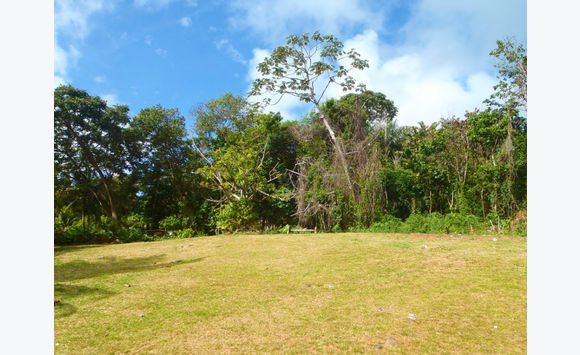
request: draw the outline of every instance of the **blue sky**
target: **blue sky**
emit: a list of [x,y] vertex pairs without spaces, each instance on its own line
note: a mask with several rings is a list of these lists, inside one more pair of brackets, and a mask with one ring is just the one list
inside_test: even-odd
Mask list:
[[[354,48],[370,61],[370,68],[354,75],[370,89],[385,93],[399,107],[398,124],[415,124],[420,121],[432,122],[482,106],[481,101],[491,94],[496,75],[493,59],[487,55],[495,46],[495,41],[511,34],[526,44],[526,1],[490,0],[486,1],[438,0],[391,1],[337,0],[331,2],[319,0],[272,1],[260,0],[208,1],[184,0],[133,0],[129,1],[97,0],[55,0],[55,85],[67,83],[104,98],[111,104],[128,104],[133,115],[143,108],[158,104],[170,108],[178,108],[190,122],[190,109],[199,103],[219,97],[225,93],[245,94],[256,75],[255,67],[275,46],[283,44],[287,35],[318,30],[338,36],[348,48]],[[289,97],[270,110],[281,111],[287,119],[297,119],[308,107]],[[331,90],[328,96],[341,96],[340,90]]]

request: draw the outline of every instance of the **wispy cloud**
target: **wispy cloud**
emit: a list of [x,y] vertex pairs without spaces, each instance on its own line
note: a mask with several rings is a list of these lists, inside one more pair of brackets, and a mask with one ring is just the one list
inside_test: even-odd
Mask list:
[[106,80],[106,78],[102,76],[97,76],[94,78],[95,82],[96,82],[100,84],[105,82]]
[[103,94],[99,96],[108,103],[106,104],[109,106],[119,105],[120,103],[117,95],[115,94]]
[[346,31],[362,25],[363,27],[377,30],[382,26],[383,14],[370,8],[367,2],[362,0],[335,0],[330,3],[325,0],[296,0],[292,1],[280,0],[237,0],[230,3],[234,14],[230,19],[230,23],[236,28],[242,30],[249,29],[272,44],[276,44],[290,34],[294,33],[311,32],[318,30],[325,33],[330,33],[340,36]]
[[134,6],[141,8],[144,8],[150,10],[156,10],[165,7],[176,0],[134,0],[133,2]]
[[[69,0],[55,0],[55,7],[54,26],[55,32],[55,86],[69,82],[69,72],[70,68],[75,66],[82,54],[78,49],[80,42],[86,38],[90,33],[92,29],[90,19],[94,14],[113,11],[115,7],[115,3],[110,1],[98,0],[75,1]],[[63,38],[70,44],[62,45]]]
[[227,39],[222,39],[222,40],[215,42],[215,44],[216,48],[223,51],[233,60],[244,65],[247,64],[247,61],[241,53],[236,49],[233,46]]
[[186,16],[179,19],[179,21],[178,21],[181,26],[186,27],[186,28],[191,26],[192,22],[191,18]]
[[155,51],[155,52],[158,56],[165,57],[167,54],[167,50],[161,48],[157,48]]
[[56,81],[55,84],[57,86],[61,84],[69,82],[68,76],[70,68],[75,66],[78,60],[81,56],[81,54],[75,46],[70,45],[65,49],[59,45],[57,40],[57,36],[55,36],[55,56],[54,65],[55,77],[58,76],[58,84]]

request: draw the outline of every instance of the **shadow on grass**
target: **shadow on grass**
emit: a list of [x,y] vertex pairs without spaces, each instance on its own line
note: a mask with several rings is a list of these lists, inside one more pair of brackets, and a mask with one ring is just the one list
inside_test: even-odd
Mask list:
[[57,319],[67,317],[77,312],[77,307],[71,304],[67,303],[62,303],[56,306],[55,305],[54,314],[54,319]]
[[204,257],[192,259],[163,262],[166,257],[164,254],[145,257],[129,258],[121,258],[109,257],[101,259],[95,262],[88,262],[84,260],[76,260],[55,266],[54,271],[54,278],[55,282],[63,282],[96,277],[103,275],[107,275],[148,271],[168,267],[202,261]]
[[61,300],[68,301],[81,297],[86,298],[92,302],[113,296],[117,293],[111,291],[99,288],[83,286],[60,284],[58,283],[54,285],[54,299],[60,301],[58,305],[55,305],[54,315],[55,319],[69,316],[77,312],[77,307],[69,303],[64,302]]
[[83,249],[101,247],[98,245],[55,245],[54,248],[54,256],[57,256],[65,254],[69,252],[71,252],[78,251]]

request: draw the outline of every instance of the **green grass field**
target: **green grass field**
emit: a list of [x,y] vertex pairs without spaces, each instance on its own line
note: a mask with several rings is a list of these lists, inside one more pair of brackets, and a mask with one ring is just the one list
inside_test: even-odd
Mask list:
[[457,237],[425,235],[366,234],[231,235],[131,244],[55,247],[55,352],[60,353],[185,353],[242,352],[246,353],[297,352],[347,352],[526,353],[526,239],[519,237]]

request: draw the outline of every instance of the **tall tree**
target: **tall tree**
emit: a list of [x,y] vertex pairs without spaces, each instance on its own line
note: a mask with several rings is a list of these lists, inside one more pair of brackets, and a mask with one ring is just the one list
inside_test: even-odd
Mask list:
[[[285,202],[291,198],[288,187],[279,183],[287,167],[292,160],[292,152],[286,152],[278,145],[290,143],[283,137],[290,137],[280,123],[282,117],[278,114],[260,114],[255,107],[242,98],[227,94],[222,97],[199,106],[194,112],[196,120],[194,147],[205,163],[197,172],[204,177],[204,185],[218,193],[218,197],[209,199],[218,204],[220,211],[217,223],[220,229],[231,231],[241,229],[256,228],[262,218],[257,207],[265,205],[267,200]],[[279,153],[278,157],[273,156],[272,152]]]
[[140,188],[144,202],[144,213],[155,225],[164,218],[173,214],[191,215],[199,204],[199,192],[195,188],[195,180],[196,161],[191,141],[187,133],[185,125],[185,118],[175,109],[168,109],[158,106],[143,109],[133,119],[131,123],[131,131],[135,139],[140,155],[140,160],[135,173],[139,175]]
[[508,107],[513,110],[521,110],[525,111],[527,107],[527,52],[526,48],[512,37],[508,37],[503,40],[496,41],[497,47],[489,54],[500,61],[494,66],[498,69],[498,75],[499,83],[494,86],[494,92],[486,102],[492,105],[499,106]]
[[[125,175],[131,166],[128,151],[127,137],[125,129],[129,123],[128,107],[119,105],[109,107],[103,99],[89,95],[86,91],[77,89],[71,86],[61,86],[54,90],[54,110],[55,160],[61,167],[60,173],[66,175],[74,184],[90,191],[114,222],[118,221],[117,208],[112,188],[114,178]],[[98,181],[102,189],[95,188],[92,183],[93,178]]]
[[[279,101],[285,94],[297,97],[302,101],[314,104],[335,148],[342,166],[349,189],[353,195],[353,188],[346,159],[346,152],[328,118],[321,108],[322,101],[329,86],[333,83],[339,85],[345,91],[356,89],[360,91],[365,90],[363,85],[356,86],[355,79],[348,73],[353,69],[363,69],[368,67],[368,62],[360,58],[359,54],[353,49],[346,51],[342,42],[331,35],[322,35],[317,31],[311,35],[305,32],[302,36],[293,35],[289,36],[285,46],[280,46],[274,49],[271,55],[258,65],[258,70],[262,76],[254,81],[250,95],[272,94],[277,95]],[[264,103],[271,103],[271,98],[267,97]]]

